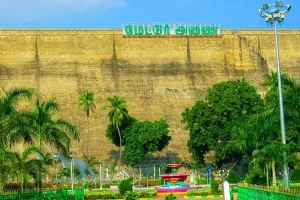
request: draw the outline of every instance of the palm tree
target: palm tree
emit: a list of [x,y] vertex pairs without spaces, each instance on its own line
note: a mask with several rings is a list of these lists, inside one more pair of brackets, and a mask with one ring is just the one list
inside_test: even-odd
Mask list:
[[37,161],[35,158],[31,158],[33,154],[41,154],[41,152],[38,147],[33,146],[29,146],[29,147],[25,149],[21,155],[19,155],[21,154],[14,152],[9,153],[12,154],[14,158],[13,165],[12,164],[13,171],[15,171],[17,175],[18,175],[21,182],[21,191],[23,194],[23,190],[24,180],[28,179],[29,174],[33,174],[36,173],[37,166]]
[[26,114],[30,121],[31,137],[36,142],[39,149],[41,150],[42,146],[42,143],[46,143],[54,146],[57,150],[62,152],[64,155],[68,155],[71,138],[79,140],[79,134],[76,127],[67,121],[61,118],[57,119],[53,119],[54,115],[56,114],[59,109],[59,106],[53,99],[40,103],[39,99],[37,99],[33,110]]
[[112,123],[117,128],[119,136],[119,140],[120,140],[119,145],[120,149],[119,147],[119,168],[121,168],[121,160],[122,154],[121,150],[122,144],[122,140],[121,133],[119,127],[123,122],[124,120],[129,118],[128,111],[128,107],[129,107],[128,103],[124,100],[124,98],[117,96],[113,96],[112,98],[110,97],[106,100],[110,103],[105,105],[104,105],[103,109],[107,109],[108,108],[110,109],[108,114],[107,116],[109,119],[110,123]]
[[90,138],[89,125],[90,109],[92,112],[96,108],[96,104],[98,101],[99,100],[95,97],[95,93],[91,91],[83,91],[78,98],[79,106],[79,107],[83,107],[83,108],[87,115],[87,121],[88,133],[87,150],[87,157],[89,157],[89,144]]
[[9,179],[10,174],[12,174],[12,168],[13,160],[12,155],[8,150],[3,147],[0,147],[0,157],[1,155],[0,169],[1,173],[0,174],[0,194],[2,190],[3,192],[3,187],[7,182]]
[[43,169],[42,167],[43,174],[48,175],[49,175],[49,167],[53,167],[54,166],[54,162],[53,155],[52,153],[42,153],[43,160],[41,161],[42,165]]
[[[0,146],[5,146],[9,144],[7,143],[11,143],[10,139],[8,138],[10,137],[7,131],[7,126],[9,123],[8,121],[11,117],[13,115],[17,116],[19,111],[17,108],[17,105],[20,99],[30,99],[35,91],[33,89],[23,88],[15,88],[17,89],[12,89],[6,92],[2,93],[0,93]],[[13,138],[18,139],[17,135],[16,134]]]
[[6,92],[0,92],[0,152],[1,158],[0,166],[1,170],[0,183],[0,192],[3,188],[3,183],[7,182],[8,175],[11,171],[11,164],[13,163],[11,160],[11,155],[9,151],[7,151],[7,146],[11,145],[22,136],[16,134],[13,136],[9,134],[7,127],[10,123],[10,119],[15,115],[18,115],[19,111],[17,107],[19,100],[24,99],[30,99],[34,93],[34,89],[24,88],[14,88],[16,89],[11,89]]

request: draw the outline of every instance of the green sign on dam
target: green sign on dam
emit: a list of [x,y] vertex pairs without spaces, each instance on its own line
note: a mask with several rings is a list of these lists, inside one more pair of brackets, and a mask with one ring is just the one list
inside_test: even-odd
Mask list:
[[131,36],[136,35],[191,35],[195,36],[199,35],[212,35],[210,36],[216,35],[220,35],[221,33],[221,27],[219,23],[162,23],[156,22],[158,23],[152,22],[154,23],[126,23],[122,24],[122,31],[123,35],[127,35]]

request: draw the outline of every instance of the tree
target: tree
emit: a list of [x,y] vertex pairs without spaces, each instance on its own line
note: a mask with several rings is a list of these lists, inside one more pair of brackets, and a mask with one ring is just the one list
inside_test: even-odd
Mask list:
[[122,154],[121,150],[122,144],[122,138],[121,133],[119,127],[124,121],[124,120],[129,118],[128,111],[129,104],[121,97],[117,96],[112,96],[114,97],[110,97],[106,100],[110,103],[104,106],[103,109],[110,109],[108,114],[107,116],[109,119],[110,123],[117,127],[120,142],[119,143],[119,169],[121,166],[121,160]]
[[[106,136],[114,145],[119,146],[120,144],[120,140],[119,133],[117,128],[114,124],[110,123],[109,123],[106,129]],[[127,116],[129,117],[124,119],[122,124],[119,127],[120,133],[121,131],[121,136],[124,137],[126,130],[126,129],[130,129],[131,126],[138,120],[133,117],[129,116]],[[122,146],[126,145],[126,141],[124,138],[122,141]]]
[[247,119],[247,117],[253,114],[261,112],[263,107],[263,102],[259,94],[257,94],[256,89],[252,86],[244,79],[233,81],[224,81],[216,84],[207,90],[206,101],[197,101],[192,108],[186,108],[182,115],[182,123],[186,123],[185,129],[190,131],[190,138],[188,141],[188,146],[189,150],[192,154],[192,158],[196,161],[198,165],[204,165],[204,155],[209,151],[215,151],[214,160],[216,165],[220,166],[224,163],[238,161],[242,158],[242,154],[239,152],[227,152],[224,146],[230,141],[232,136],[231,131],[233,122],[237,120]]
[[34,89],[24,88],[16,88],[8,90],[7,92],[0,93],[0,157],[1,160],[0,165],[0,169],[1,173],[0,180],[0,192],[3,188],[3,184],[7,181],[10,174],[12,170],[11,166],[13,162],[11,153],[8,151],[7,146],[11,146],[15,141],[20,139],[23,135],[17,134],[12,136],[7,130],[7,125],[10,124],[10,120],[12,117],[12,115],[18,115],[19,110],[18,105],[19,101],[24,99],[26,100],[31,98],[34,92]]
[[57,150],[61,152],[65,155],[68,155],[71,138],[79,140],[79,134],[76,127],[67,121],[63,119],[59,118],[60,119],[54,119],[54,115],[59,111],[59,105],[55,101],[51,99],[40,103],[39,99],[37,99],[34,107],[32,111],[28,112],[27,115],[30,120],[31,138],[36,142],[39,149],[41,150],[42,143],[46,143],[54,146]]
[[152,153],[163,150],[168,144],[171,139],[169,135],[169,126],[166,120],[162,119],[152,122],[147,120],[143,121],[136,121],[129,127],[125,131],[125,138],[126,142],[125,147],[125,155],[126,159],[129,163],[129,165],[133,166],[148,153]]
[[14,142],[15,141],[11,141],[11,139],[16,140],[21,139],[19,138],[23,136],[17,135],[11,136],[7,130],[7,125],[9,124],[8,120],[13,116],[13,118],[18,115],[19,109],[17,109],[17,107],[19,100],[26,99],[31,99],[32,95],[33,95],[34,91],[33,89],[25,88],[16,88],[0,94],[0,146],[5,146]]
[[[250,116],[247,120],[241,119],[239,123],[234,122],[236,127],[232,129],[232,139],[227,145],[227,149],[230,151],[234,150],[246,152],[247,156],[252,157],[251,152],[259,152],[254,156],[255,163],[262,163],[266,168],[268,186],[269,184],[269,174],[268,176],[269,169],[272,165],[273,179],[273,184],[276,185],[276,165],[282,165],[284,160],[287,162],[296,162],[292,159],[295,155],[295,151],[298,151],[299,130],[298,126],[299,122],[299,104],[298,100],[300,96],[299,84],[287,75],[283,74],[282,79],[285,110],[285,115],[287,131],[287,145],[283,145],[281,141],[278,96],[278,84],[277,73],[272,72],[271,75],[264,75],[266,80],[264,84],[268,89],[265,99],[265,105],[263,108],[263,112]],[[283,153],[278,155],[278,152],[284,152],[287,154],[283,158]]]
[[90,138],[89,123],[90,111],[92,111],[93,112],[96,107],[96,102],[97,104],[98,100],[95,96],[95,93],[91,91],[85,91],[81,93],[78,98],[79,106],[79,107],[83,107],[83,108],[87,115],[87,121],[88,133],[87,150],[87,157],[89,157],[89,148]]
[[24,180],[27,179],[28,179],[29,174],[32,174],[36,172],[37,166],[36,168],[37,164],[38,161],[34,158],[30,158],[31,155],[36,154],[36,153],[41,154],[41,152],[38,147],[33,146],[29,146],[31,147],[26,148],[20,156],[20,154],[15,152],[14,153],[10,153],[14,156],[13,166],[12,164],[13,171],[15,171],[19,177],[19,178],[21,182],[21,191],[23,194],[23,190]]
[[1,173],[0,174],[0,192],[3,191],[3,186],[8,182],[10,174],[12,174],[12,169],[13,159],[12,155],[8,150],[3,147],[0,147],[0,157],[1,155],[0,169]]
[[[282,74],[282,86],[284,110],[284,114],[286,130],[286,142],[293,146],[296,151],[300,152],[300,105],[299,98],[300,100],[300,84],[294,79],[290,77],[286,74]],[[268,90],[265,98],[266,106],[269,109],[273,110],[273,115],[278,116],[278,124],[280,121],[279,116],[280,116],[278,87],[278,79],[277,72],[272,72],[271,75],[264,75],[265,81],[264,86],[266,86]],[[278,127],[278,132],[280,131],[280,127]]]

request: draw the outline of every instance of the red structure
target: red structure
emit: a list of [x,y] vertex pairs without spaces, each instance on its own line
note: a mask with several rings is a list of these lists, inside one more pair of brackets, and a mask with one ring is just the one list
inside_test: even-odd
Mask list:
[[168,167],[172,169],[172,172],[168,174],[164,174],[159,176],[165,181],[167,186],[185,186],[184,181],[188,178],[186,177],[190,175],[188,174],[177,174],[177,172],[178,168],[182,166],[181,164],[168,164]]

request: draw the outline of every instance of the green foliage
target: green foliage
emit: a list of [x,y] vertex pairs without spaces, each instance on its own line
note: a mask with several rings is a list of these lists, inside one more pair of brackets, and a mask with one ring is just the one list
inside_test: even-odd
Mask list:
[[118,134],[119,138],[119,144],[116,146],[119,146],[119,163],[121,166],[122,158],[122,148],[121,148],[123,143],[122,140],[122,135],[119,126],[120,126],[125,122],[123,121],[129,118],[128,109],[129,105],[128,104],[125,100],[124,98],[117,96],[112,96],[114,97],[110,97],[106,100],[110,103],[105,105],[104,105],[103,109],[105,109],[109,108],[109,111],[107,116],[109,119],[110,124],[114,125],[117,129]]
[[140,160],[148,153],[153,153],[157,151],[161,151],[165,146],[167,146],[171,138],[169,135],[169,126],[165,119],[160,119],[153,122],[147,120],[143,121],[135,121],[130,128],[126,129],[125,138],[126,139],[125,154],[126,159],[129,163],[129,165],[135,165]]
[[[194,189],[188,190],[186,196],[198,196],[211,195],[213,194],[211,189],[209,188],[204,188],[202,189]],[[223,189],[219,189],[218,191],[218,195],[219,194],[223,193]]]
[[92,111],[93,112],[96,107],[96,102],[97,104],[98,100],[95,96],[95,93],[91,91],[85,91],[81,93],[78,98],[78,103],[79,107],[83,107],[83,108],[87,115],[87,119],[88,121],[87,125],[88,131],[88,135],[87,140],[88,138],[87,145],[87,157],[89,157],[89,146],[90,142],[89,129],[89,121],[90,111]]
[[84,194],[84,199],[92,200],[93,199],[121,199],[124,197],[118,192],[116,192],[108,190],[103,190],[99,191],[93,190],[91,191],[85,191]]
[[79,107],[83,107],[84,111],[87,113],[87,117],[89,117],[90,113],[90,111],[94,111],[95,107],[96,109],[96,104],[99,100],[95,97],[95,93],[92,91],[85,91],[81,93],[78,98],[78,103]]
[[129,191],[131,192],[132,190],[132,184],[130,180],[125,180],[121,181],[121,182],[119,186],[119,191],[121,195],[125,195],[126,192]]
[[218,194],[219,192],[219,183],[217,181],[213,180],[211,184],[211,190],[212,194]]
[[242,158],[244,152],[236,151],[232,151],[228,152],[224,147],[232,139],[231,131],[232,125],[234,121],[244,119],[251,115],[259,112],[262,110],[263,102],[260,96],[256,91],[254,87],[249,84],[250,83],[244,79],[233,81],[224,81],[216,84],[211,88],[208,89],[206,97],[206,101],[197,101],[192,108],[186,108],[182,115],[182,123],[186,123],[185,129],[190,131],[190,138],[187,143],[193,159],[199,167],[204,165],[204,155],[211,150],[215,151],[215,155],[214,159],[216,164],[219,166],[224,163],[236,161]]
[[[110,123],[107,125],[106,132],[106,136],[114,145],[119,146],[120,144],[120,140],[117,128],[114,124]],[[124,133],[126,129],[130,129],[130,128],[135,121],[137,121],[138,120],[132,117],[128,116],[129,117],[124,119],[122,124],[119,127],[121,135],[124,139],[125,134],[126,133]],[[124,146],[126,144],[126,140],[122,140],[122,146]]]
[[227,181],[230,183],[238,183],[240,180],[240,176],[237,172],[233,171],[230,171],[228,176]]
[[125,99],[121,97],[117,96],[115,96],[107,98],[107,102],[108,100],[109,104],[104,105],[103,109],[109,109],[109,112],[107,116],[109,119],[110,123],[111,123],[117,127],[121,125],[125,119],[128,119],[128,108],[129,106]]
[[261,169],[257,168],[253,168],[255,169],[252,169],[247,173],[246,177],[246,181],[250,184],[262,185],[266,185],[267,183],[267,178],[266,176]]
[[134,192],[130,191],[127,191],[125,194],[125,195],[124,199],[127,200],[137,200],[138,199],[138,195]]
[[178,200],[178,197],[172,193],[169,194],[165,196],[164,195],[164,200]]
[[[286,135],[286,139],[287,143],[293,147],[295,152],[296,151],[300,152],[300,136],[299,132],[300,128],[300,116],[299,112],[300,103],[299,99],[300,93],[300,85],[297,81],[286,74],[281,75],[282,84],[283,100],[285,116]],[[265,75],[265,81],[264,85],[267,86],[268,91],[265,99],[266,103],[266,107],[271,110],[273,115],[277,116],[277,124],[280,124],[280,110],[278,104],[279,95],[278,92],[278,76],[277,72],[273,72],[269,75]],[[278,127],[278,132],[280,131],[280,127]]]
[[158,181],[159,185],[164,185],[164,180],[161,178],[159,178]]
[[291,174],[291,181],[300,181],[300,168],[297,168],[293,170]]
[[[121,199],[125,197],[118,192],[116,192],[108,190],[92,190],[90,191],[88,190],[84,192],[85,198],[86,199]],[[157,196],[157,192],[154,190],[136,190],[138,191],[133,191],[137,196],[139,198],[153,198]]]
[[156,190],[138,190],[134,191],[137,195],[139,198],[152,198],[157,196],[157,194]]

